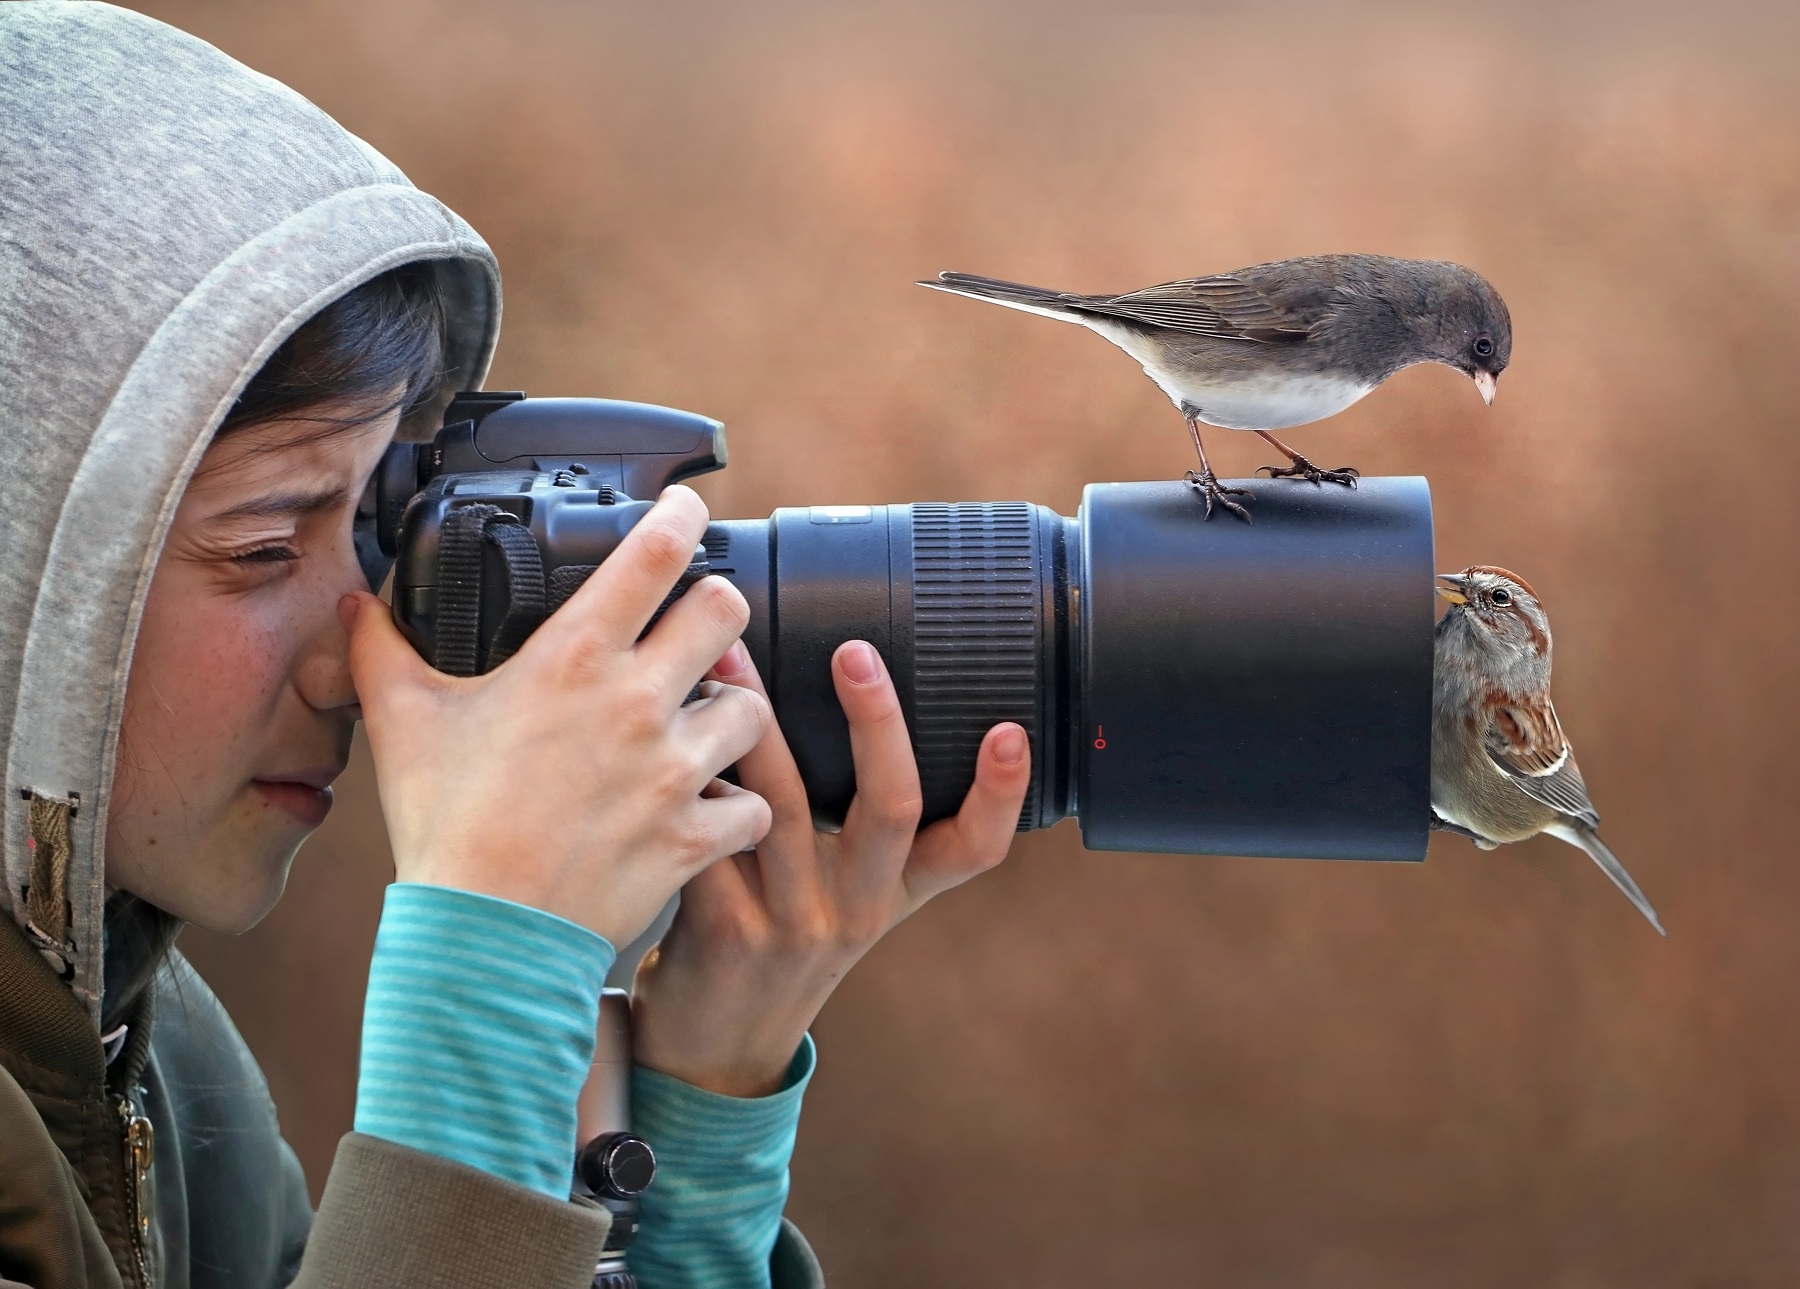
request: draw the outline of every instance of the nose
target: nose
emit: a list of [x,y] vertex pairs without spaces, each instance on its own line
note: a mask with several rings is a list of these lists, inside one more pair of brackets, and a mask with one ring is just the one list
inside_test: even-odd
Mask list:
[[360,708],[349,665],[348,638],[336,608],[339,601],[347,592],[367,590],[367,583],[354,561],[328,578],[321,578],[317,595],[308,597],[306,642],[295,667],[294,680],[300,696],[314,711],[343,714],[354,720],[360,718]]

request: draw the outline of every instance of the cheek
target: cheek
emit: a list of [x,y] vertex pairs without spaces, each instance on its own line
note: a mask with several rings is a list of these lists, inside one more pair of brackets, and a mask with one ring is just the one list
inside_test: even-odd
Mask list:
[[215,599],[184,597],[179,614],[160,610],[153,590],[133,660],[121,736],[120,771],[131,773],[138,793],[161,779],[190,806],[234,790],[245,778],[260,735],[266,729],[292,666],[293,635],[281,615],[259,611],[249,598]]

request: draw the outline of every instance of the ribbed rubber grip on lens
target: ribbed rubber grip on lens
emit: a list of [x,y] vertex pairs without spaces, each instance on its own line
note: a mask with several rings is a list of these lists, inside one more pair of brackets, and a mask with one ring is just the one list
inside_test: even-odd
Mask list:
[[[914,739],[927,819],[954,814],[972,781],[976,755],[986,731],[1002,720],[1023,725],[1037,751],[1041,679],[1038,631],[1041,610],[1033,507],[1025,503],[916,503],[911,507],[914,578]],[[1021,816],[1025,822],[1036,819],[1036,774]]]

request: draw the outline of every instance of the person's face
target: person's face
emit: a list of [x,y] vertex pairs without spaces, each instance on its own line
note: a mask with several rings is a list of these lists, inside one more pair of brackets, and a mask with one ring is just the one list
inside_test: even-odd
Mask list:
[[330,784],[345,767],[358,710],[336,605],[343,593],[366,588],[353,548],[352,523],[357,498],[397,425],[397,415],[324,436],[318,422],[296,421],[237,430],[211,445],[180,503],[149,592],[130,672],[107,831],[106,880],[191,923],[225,934],[255,926],[281,896],[293,854],[331,809]]

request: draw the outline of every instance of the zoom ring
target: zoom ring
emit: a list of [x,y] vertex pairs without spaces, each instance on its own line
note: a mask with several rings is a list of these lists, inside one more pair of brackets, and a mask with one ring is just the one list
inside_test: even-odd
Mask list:
[[[926,819],[954,814],[973,779],[975,757],[987,729],[1008,719],[1024,726],[1036,751],[1041,684],[1038,632],[1041,611],[1033,508],[1027,503],[917,503],[912,506],[913,614],[915,656],[913,736],[922,784]],[[1021,816],[1022,827],[1036,820],[1038,775],[1034,773]]]

